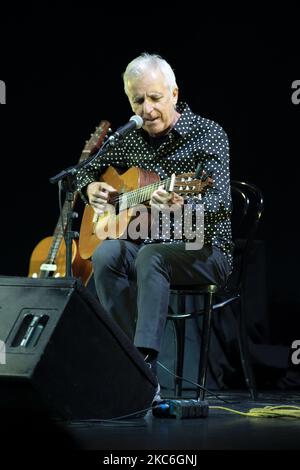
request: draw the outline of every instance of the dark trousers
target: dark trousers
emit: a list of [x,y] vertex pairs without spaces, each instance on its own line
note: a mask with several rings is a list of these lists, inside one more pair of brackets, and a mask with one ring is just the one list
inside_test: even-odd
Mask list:
[[133,340],[136,347],[151,348],[159,352],[168,310],[170,284],[179,284],[188,285],[210,283],[224,284],[230,271],[230,267],[225,255],[216,247],[204,247],[200,250],[187,250],[185,243],[172,243],[136,244],[126,240],[106,240],[99,245],[93,255],[94,278],[97,294],[101,303],[106,310],[129,337]]

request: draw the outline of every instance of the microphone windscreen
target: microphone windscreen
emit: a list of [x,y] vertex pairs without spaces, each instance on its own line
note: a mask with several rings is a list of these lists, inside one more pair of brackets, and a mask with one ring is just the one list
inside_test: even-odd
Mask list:
[[136,128],[138,129],[142,127],[143,123],[143,119],[138,115],[135,115],[130,118],[130,121],[134,121],[136,124]]

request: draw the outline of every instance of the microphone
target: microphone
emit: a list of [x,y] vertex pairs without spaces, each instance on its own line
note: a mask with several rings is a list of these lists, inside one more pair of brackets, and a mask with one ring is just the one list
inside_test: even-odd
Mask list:
[[122,139],[130,132],[135,129],[138,129],[142,127],[143,123],[143,119],[138,115],[133,115],[130,119],[128,123],[127,123],[123,126],[119,127],[114,134],[110,136],[108,140],[111,145],[115,145],[116,142]]

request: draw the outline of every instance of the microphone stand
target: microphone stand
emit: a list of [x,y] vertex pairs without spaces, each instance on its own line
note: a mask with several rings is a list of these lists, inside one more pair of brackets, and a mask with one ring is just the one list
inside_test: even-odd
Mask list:
[[97,158],[107,153],[110,147],[106,145],[115,146],[120,140],[115,138],[106,140],[96,153],[76,165],[63,170],[59,173],[49,179],[50,183],[55,184],[61,182],[62,187],[66,193],[67,207],[67,221],[64,236],[66,247],[66,278],[73,278],[72,271],[72,240],[79,237],[78,232],[73,232],[72,225],[73,219],[79,215],[73,211],[74,192],[76,191],[75,184],[75,179],[79,170],[88,166]]
[[78,232],[73,231],[72,226],[73,219],[79,215],[75,212],[73,212],[74,191],[73,188],[73,181],[71,177],[67,175],[67,178],[63,181],[62,186],[66,190],[67,212],[67,219],[66,228],[64,233],[64,237],[66,246],[66,273],[65,278],[72,278],[72,243],[73,239],[80,237],[79,236]]

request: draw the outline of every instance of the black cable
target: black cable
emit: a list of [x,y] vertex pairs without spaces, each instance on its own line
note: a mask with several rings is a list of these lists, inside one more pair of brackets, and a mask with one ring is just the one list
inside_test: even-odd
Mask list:
[[161,362],[157,361],[157,364],[164,369],[169,373],[176,378],[192,384],[203,390],[210,395],[211,395],[227,404],[232,404],[232,402],[230,402],[222,398],[217,394],[216,394],[208,389],[193,381],[184,377],[179,376],[170,370],[164,365]]
[[112,418],[104,419],[86,419],[75,421],[71,421],[67,424],[76,426],[81,425],[108,424],[106,425],[112,424],[116,424],[116,423],[120,424],[124,426],[132,426],[137,427],[135,426],[140,426],[144,427],[146,425],[144,421],[139,420],[139,422],[135,421],[121,421],[127,418],[135,416],[139,417],[139,415],[143,412],[144,416],[139,418],[144,418],[147,412],[151,410],[152,410],[152,405],[151,407],[128,414]]

